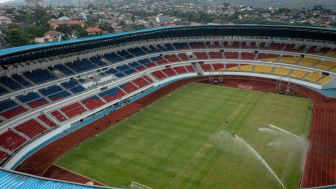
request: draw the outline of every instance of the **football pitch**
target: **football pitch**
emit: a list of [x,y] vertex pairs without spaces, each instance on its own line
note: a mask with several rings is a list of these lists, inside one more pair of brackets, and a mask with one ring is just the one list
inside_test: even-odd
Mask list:
[[309,130],[311,114],[310,108],[312,104],[309,99],[224,87],[198,83],[191,83],[175,91],[139,112],[120,122],[103,133],[78,146],[63,156],[56,164],[60,166],[114,187],[126,187],[133,181],[137,182],[155,189],[185,189],[189,188],[210,189],[233,188],[256,188],[260,189],[283,188],[277,178],[288,188],[298,188],[300,183],[301,169],[303,163],[305,144],[305,138]]

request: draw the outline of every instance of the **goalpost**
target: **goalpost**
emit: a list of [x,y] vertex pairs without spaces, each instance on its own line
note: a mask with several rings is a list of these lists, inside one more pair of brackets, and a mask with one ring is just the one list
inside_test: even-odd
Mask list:
[[132,181],[132,183],[130,185],[130,189],[152,189],[152,188],[141,184],[134,181]]

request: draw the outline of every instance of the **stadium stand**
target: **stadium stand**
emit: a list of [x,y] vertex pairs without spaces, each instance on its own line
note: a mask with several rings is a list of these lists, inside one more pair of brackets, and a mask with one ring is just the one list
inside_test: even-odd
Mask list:
[[[0,161],[7,163],[8,158],[16,155],[20,148],[40,138],[46,133],[53,129],[63,129],[63,124],[76,124],[73,120],[86,118],[82,116],[98,114],[101,109],[114,107],[120,102],[121,98],[129,94],[135,95],[135,91],[146,92],[147,88],[160,85],[169,80],[179,79],[207,75],[203,72],[217,71],[246,75],[253,73],[257,75],[274,75],[301,80],[313,85],[321,90],[330,83],[334,81],[336,70],[336,60],[329,57],[336,57],[334,48],[309,44],[315,40],[321,42],[321,38],[325,38],[325,46],[330,46],[327,40],[335,40],[324,32],[316,39],[310,39],[310,35],[301,30],[299,34],[309,40],[299,40],[301,45],[291,44],[297,42],[291,39],[291,32],[298,32],[290,28],[286,28],[290,32],[284,36],[276,36],[271,40],[261,37],[248,38],[248,42],[238,38],[215,38],[215,40],[193,37],[184,39],[183,32],[174,33],[167,27],[167,33],[158,36],[155,32],[146,34],[152,37],[147,38],[135,35],[127,41],[121,38],[115,41],[108,41],[114,37],[100,38],[106,40],[101,44],[98,36],[96,43],[85,46],[70,47],[65,42],[62,47],[55,45],[55,49],[47,44],[44,54],[37,56],[34,48],[23,47],[24,51],[18,50],[19,57],[2,52],[4,64],[17,63],[24,64],[41,56],[46,59],[51,56],[60,60],[30,68],[26,67],[12,73],[2,73],[0,80],[0,137]],[[223,32],[211,31],[205,31],[201,34],[213,38],[217,35],[222,36]],[[162,40],[166,36],[173,37],[181,37],[178,42],[169,43]],[[95,47],[99,48],[111,43],[115,46],[97,52]],[[64,48],[73,48],[67,53],[63,54],[58,50]],[[140,43],[138,47],[128,46],[133,40]],[[82,56],[80,53],[89,51],[96,54]],[[273,35],[285,35],[275,31]],[[85,44],[91,42],[77,39]],[[145,41],[149,39],[158,39],[150,42]],[[52,53],[47,50],[50,46]],[[191,34],[197,35],[198,31]],[[15,121],[22,124],[17,125]],[[216,28],[221,26],[211,26]],[[237,32],[233,32],[235,36]]]

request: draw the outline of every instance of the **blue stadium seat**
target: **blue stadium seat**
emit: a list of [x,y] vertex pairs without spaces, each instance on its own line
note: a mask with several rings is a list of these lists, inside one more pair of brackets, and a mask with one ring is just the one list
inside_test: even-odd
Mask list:
[[0,87],[0,95],[6,94],[8,91],[2,87]]
[[46,88],[38,90],[45,96],[48,96],[52,94],[58,93],[59,92],[64,90],[59,86],[55,85],[51,86],[50,86]]
[[72,63],[66,63],[66,67],[67,66],[71,69],[79,73],[82,72],[83,72],[97,68],[97,66],[88,60],[86,59],[84,59],[80,61],[75,61]]
[[104,55],[104,59],[105,58],[113,63],[116,63],[124,60],[124,58],[123,58],[118,55],[114,53],[112,53]]
[[127,65],[125,64],[123,65],[117,66],[116,69],[121,72],[127,70],[131,68]]
[[25,72],[24,75],[29,79],[35,83],[38,84],[44,83],[52,80],[56,79],[56,77],[46,70],[42,69],[37,69],[39,70],[35,70],[31,72]]
[[126,58],[124,59],[129,59],[134,57],[134,56],[130,54],[130,53],[125,50],[121,50],[123,51],[119,51],[116,53],[120,56]]
[[4,111],[12,108],[18,106],[18,104],[12,100],[8,99],[7,100],[1,101],[0,104],[0,112],[3,112]]
[[137,72],[132,68],[128,69],[123,71],[123,72],[125,75],[129,75],[135,72]]
[[26,87],[32,86],[31,85],[31,84],[20,76],[21,75],[14,74],[16,75],[14,75],[11,77],[17,81],[17,82]]
[[145,59],[138,60],[139,63],[143,65],[145,65],[151,62],[151,60],[147,58]]
[[74,87],[79,84],[77,82],[76,80],[69,80],[71,81],[61,83],[61,84],[64,88],[69,89]]
[[121,78],[125,76],[125,74],[119,72],[113,75],[117,76],[115,77]]
[[141,56],[146,54],[146,52],[145,52],[141,49],[137,47],[135,48],[128,49],[129,52],[136,56]]
[[81,92],[85,91],[85,88],[81,86],[76,86],[76,87],[69,89],[73,94],[81,93]]
[[75,73],[62,64],[59,64],[54,67],[57,69],[67,76],[73,75]]
[[114,74],[118,73],[118,70],[117,70],[113,68],[110,69],[105,72],[107,74]]
[[174,43],[173,46],[177,49],[189,49],[189,47],[187,43]]
[[37,93],[33,92],[30,92],[25,95],[20,95],[16,97],[23,103],[25,103],[41,98]]
[[93,57],[89,59],[91,60],[89,61],[91,61],[95,64],[101,67],[104,66],[108,65],[104,62],[98,57]]
[[7,87],[13,90],[17,90],[23,88],[22,85],[21,85],[15,81],[10,78],[6,76],[2,77],[0,77],[0,82]]

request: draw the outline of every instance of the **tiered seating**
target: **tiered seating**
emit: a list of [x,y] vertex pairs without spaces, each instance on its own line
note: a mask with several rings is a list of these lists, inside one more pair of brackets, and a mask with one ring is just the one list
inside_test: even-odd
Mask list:
[[28,103],[28,104],[31,108],[35,108],[45,105],[49,103],[45,98],[40,98],[35,100],[34,100]]
[[299,57],[293,56],[283,56],[279,58],[279,62],[289,64],[295,64],[299,61]]
[[176,73],[181,74],[187,73],[188,72],[184,66],[180,66],[172,68],[174,69]]
[[331,81],[333,80],[333,78],[328,76],[324,76],[322,79],[318,80],[318,83],[322,85],[325,84],[326,84]]
[[98,66],[103,67],[101,66],[106,66],[107,64],[106,63],[102,61],[100,57],[93,57],[89,59],[89,60]]
[[49,99],[53,101],[57,101],[65,98],[69,96],[71,96],[71,95],[70,93],[66,91],[64,91],[48,96]]
[[0,112],[3,112],[4,111],[12,108],[18,106],[18,104],[12,100],[8,99],[1,101],[0,104]]
[[84,72],[92,69],[97,68],[97,66],[93,64],[93,63],[86,59],[84,59],[80,61],[75,61],[72,63],[66,63],[66,67],[67,66],[71,69],[79,73],[82,72]]
[[0,151],[0,162],[4,161],[7,156],[8,158],[8,154],[6,152]]
[[79,86],[77,86],[73,88],[69,89],[73,94],[77,94],[82,92],[86,90],[85,89],[84,87],[77,85]]
[[0,145],[5,148],[11,151],[13,151],[18,148],[24,143],[26,142],[26,139],[23,137],[15,133],[14,131],[8,130],[0,135]]
[[16,127],[15,129],[23,133],[29,137],[32,138],[36,137],[36,136],[41,134],[47,130],[47,128],[46,128],[38,122],[36,120],[32,119],[30,120],[25,122],[17,126]]
[[256,42],[252,42],[249,44],[246,43],[248,42],[242,42],[241,44],[241,48],[246,49],[256,49],[257,47],[256,46]]
[[149,83],[153,83],[153,80],[150,78],[148,77],[150,76],[144,75],[143,78]]
[[202,69],[202,70],[206,72],[212,70],[212,68],[211,64],[200,64],[200,66]]
[[210,58],[213,59],[223,59],[223,54],[220,52],[210,52],[208,53]]
[[54,68],[58,70],[67,76],[69,76],[75,74],[75,73],[64,65],[63,64],[59,64],[54,67]]
[[139,87],[140,88],[142,88],[150,84],[145,78],[141,77],[141,78],[136,79],[131,82],[133,83]]
[[4,76],[5,77],[0,77],[0,80],[1,84],[2,84],[12,90],[17,90],[23,88],[22,85],[21,85],[12,79],[8,77]]
[[241,59],[254,60],[255,58],[255,53],[251,52],[242,52],[241,55]]
[[25,72],[24,75],[29,79],[35,83],[38,84],[44,83],[55,79],[57,78],[48,71],[49,70],[38,69],[36,70],[35,70],[31,72]]
[[187,72],[196,72],[196,71],[192,65],[188,65],[187,67],[186,65],[186,69],[189,71]]
[[214,69],[215,70],[220,70],[224,69],[224,64],[212,64],[212,66]]
[[284,47],[284,51],[294,51],[294,49],[295,45],[293,44],[287,44],[285,48]]
[[315,82],[319,80],[324,76],[318,73],[310,73],[303,79],[310,81],[311,82]]
[[116,87],[114,88],[113,88],[106,90],[99,94],[99,96],[103,98],[105,101],[110,102],[119,98],[125,95],[125,94],[122,90],[117,87]]
[[161,71],[164,73],[169,77],[177,75],[175,71],[171,68],[166,68]]
[[168,43],[169,44],[164,44],[163,46],[159,44],[159,45],[156,46],[162,51],[171,51],[175,50],[173,46],[172,45]]
[[335,58],[336,56],[336,49],[332,50],[331,50],[325,53],[324,55],[327,56]]
[[61,108],[61,111],[70,118],[72,118],[86,111],[84,107],[78,103],[74,103],[65,107]]
[[301,45],[295,50],[298,52],[304,52],[307,47],[306,45]]
[[130,53],[125,50],[121,50],[123,51],[118,51],[117,54],[121,57],[125,58],[126,60],[129,59],[133,58],[134,56],[130,54]]
[[239,46],[239,42],[235,41],[235,42],[230,43],[226,41],[225,43],[224,41],[224,48],[239,48],[240,44]]
[[269,60],[270,58],[271,61],[276,59],[279,55],[274,54],[260,53],[259,53],[257,57],[258,60]]
[[187,43],[173,43],[173,47],[174,45],[175,49],[180,50],[189,49],[189,47]]
[[5,111],[1,113],[0,114],[2,116],[6,118],[6,119],[10,119],[19,115],[27,111],[27,109],[22,106],[18,106],[18,107],[13,108]]
[[318,62],[318,60],[317,59],[309,58],[302,58],[299,62],[298,64],[301,65],[309,67],[313,67],[314,64]]
[[335,62],[327,61],[322,61],[316,65],[314,66],[317,68],[325,70],[328,70],[336,66],[336,63]]
[[179,55],[178,53],[179,58],[183,61],[189,61],[190,60],[188,56],[184,53],[180,53]]
[[105,103],[97,96],[95,95],[93,96],[81,101],[89,110],[93,110],[104,105]]
[[276,43],[272,42],[269,46],[269,50],[270,49],[278,51],[282,50],[284,46],[284,44]]
[[16,80],[17,82],[26,87],[32,86],[31,85],[31,84],[20,76],[20,75],[15,74],[11,76],[13,77],[12,78]]
[[202,60],[204,60],[209,59],[209,58],[206,52],[194,52],[195,55],[197,59]]
[[159,80],[161,80],[167,77],[166,75],[159,70],[154,72],[153,71],[152,75]]
[[[151,58],[154,63],[155,61],[155,64],[160,65],[166,64],[169,62],[167,60],[161,57],[153,57],[155,58]],[[146,65],[149,66],[149,65],[150,64]]]
[[116,63],[124,60],[125,59],[121,57],[115,53],[112,53],[104,55],[104,58],[108,60],[113,63]]
[[8,91],[4,88],[0,86],[0,95],[6,94]]
[[222,47],[218,41],[216,41],[212,43],[210,42],[206,42],[207,47],[210,48],[222,48]]
[[224,54],[227,59],[238,59],[239,55],[237,52],[225,52]]
[[136,56],[141,56],[146,54],[146,52],[145,52],[141,49],[137,47],[135,48],[128,49],[128,51],[132,54]]
[[137,87],[132,83],[131,82],[124,84],[119,87],[125,91],[125,92],[129,94],[130,93],[131,93],[137,90],[139,88]]
[[51,96],[49,95],[53,94],[63,91],[63,90],[60,86],[54,85],[53,86],[49,86],[49,87],[43,89],[39,89],[39,92],[43,94],[45,96]]
[[61,113],[57,110],[55,111],[54,111],[51,113],[58,121],[63,122],[68,119]]
[[57,125],[55,123],[48,118],[47,117],[47,116],[43,114],[39,116],[38,117],[38,118],[49,126],[51,127],[55,127]]
[[256,72],[265,73],[271,73],[273,69],[274,68],[270,66],[256,65],[255,66],[255,70]]
[[237,64],[227,64],[226,66],[226,70],[231,71],[238,71],[238,67],[239,68]]
[[148,53],[157,53],[161,51],[152,45],[147,46],[149,47],[142,47],[142,49]]
[[168,60],[168,62],[172,63],[177,62],[181,61],[180,60],[177,55],[173,54],[174,55],[165,55],[164,58]]
[[274,70],[273,74],[274,73],[277,75],[283,76],[287,76],[290,72],[291,70],[287,68],[275,67]]
[[240,71],[247,72],[249,72],[253,71],[254,65],[240,65]]
[[308,72],[303,71],[299,70],[294,70],[291,72],[291,76],[295,78],[301,79],[305,77],[306,76]]
[[[61,83],[61,85],[65,88],[69,90],[74,94],[77,94],[82,92],[85,91],[85,88],[78,84],[79,83],[75,80],[69,80],[71,81]],[[61,91],[63,92],[57,93],[59,95],[52,95],[52,98],[64,98],[71,95],[71,94],[66,91]]]
[[191,48],[194,49],[202,49],[206,48],[204,42],[191,42],[189,43]]
[[17,96],[17,100],[18,99],[23,103],[25,103],[30,102],[34,100],[39,99],[42,97],[38,95],[38,94],[34,92],[30,92],[25,95],[21,95]]

